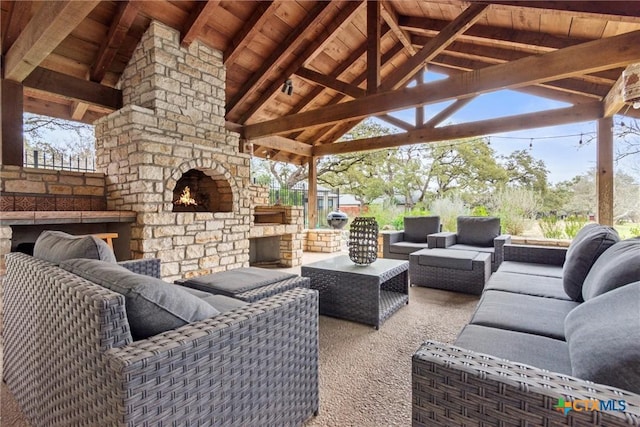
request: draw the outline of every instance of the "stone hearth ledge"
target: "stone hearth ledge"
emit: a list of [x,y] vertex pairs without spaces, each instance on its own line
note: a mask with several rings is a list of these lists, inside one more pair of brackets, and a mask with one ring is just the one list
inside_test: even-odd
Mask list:
[[0,226],[25,225],[67,224],[88,223],[104,223],[109,222],[113,223],[124,222],[135,222],[137,213],[130,211],[16,211],[6,212],[0,212]]

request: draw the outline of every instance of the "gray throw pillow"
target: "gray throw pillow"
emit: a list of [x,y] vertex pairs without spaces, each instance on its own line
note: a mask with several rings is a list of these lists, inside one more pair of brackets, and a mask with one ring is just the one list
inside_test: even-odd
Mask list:
[[582,296],[582,286],[592,266],[604,251],[620,240],[616,231],[610,227],[597,224],[588,224],[581,229],[571,243],[567,251],[565,262],[563,266],[563,287],[568,296],[574,300],[579,302],[583,301]]
[[586,278],[582,290],[583,300],[587,301],[613,289],[633,282],[640,281],[640,238],[634,238],[618,242],[610,247],[596,260]]
[[494,239],[500,235],[500,219],[495,217],[458,216],[457,221],[456,243],[470,245],[486,247],[494,246]]
[[605,293],[578,306],[568,314],[565,320],[565,334],[569,349],[573,375],[583,379],[616,387],[636,393],[640,393],[640,282],[636,282]]
[[48,230],[41,233],[35,243],[33,254],[34,257],[57,264],[65,260],[76,258],[80,258],[97,259],[113,263],[117,262],[115,256],[111,248],[101,239],[91,236],[76,236],[60,231],[54,231]]
[[404,241],[416,243],[427,243],[427,235],[437,233],[440,231],[440,216],[421,216],[419,217],[404,217]]
[[120,294],[124,295],[127,316],[133,339],[143,339],[197,321],[216,315],[220,312],[202,299],[186,291],[182,287],[167,283],[159,279],[134,273],[121,266],[97,260],[81,259],[72,259],[61,263],[61,267],[77,275]]

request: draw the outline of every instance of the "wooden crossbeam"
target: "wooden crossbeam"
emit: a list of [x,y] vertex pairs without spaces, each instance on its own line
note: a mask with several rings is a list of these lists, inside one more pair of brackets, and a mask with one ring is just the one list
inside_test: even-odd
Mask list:
[[194,41],[205,27],[206,23],[213,14],[215,9],[220,5],[220,0],[208,0],[206,1],[202,1],[196,2],[196,6],[190,14],[181,32],[181,45],[187,47]]
[[30,20],[6,54],[4,64],[4,78],[20,82],[24,80],[84,19],[98,4],[100,0],[88,0],[86,1],[59,1],[43,2],[38,11]]
[[465,32],[479,20],[484,14],[488,6],[484,4],[475,4],[470,6],[440,31],[437,36],[432,39],[416,54],[394,71],[392,75],[387,78],[380,89],[387,90],[396,89],[405,85],[424,65],[441,52],[461,34]]
[[2,53],[6,53],[17,39],[20,33],[26,26],[31,16],[31,11],[32,3],[23,1],[8,1],[7,4],[11,7],[8,19],[7,20],[2,29]]
[[336,91],[345,95],[347,95],[353,98],[358,98],[366,95],[366,91],[358,87],[353,85],[304,67],[300,67],[295,73],[297,75],[305,79]]
[[457,100],[439,112],[426,122],[424,124],[423,128],[432,128],[436,126],[454,114],[465,106],[472,101],[476,97],[472,97],[459,100]]
[[398,21],[398,16],[395,10],[391,4],[387,1],[381,1],[382,8],[381,13],[382,17],[396,37],[405,48],[410,55],[415,55],[417,51],[414,47],[411,42],[411,35],[400,27]]
[[604,98],[603,103],[604,117],[611,117],[619,112],[625,104],[622,94],[624,81],[622,74]]
[[390,124],[399,128],[407,131],[416,129],[416,126],[410,124],[402,120],[388,114],[385,114],[376,116],[378,118]]
[[271,149],[288,152],[296,155],[308,157],[312,155],[312,146],[308,144],[283,137],[279,136],[268,136],[270,137],[258,138],[249,141],[250,143]]
[[486,120],[428,129],[419,129],[405,133],[347,141],[315,146],[313,152],[314,156],[332,155],[394,147],[417,143],[436,142],[487,135],[495,133],[566,124],[598,119],[602,114],[602,107],[599,102],[594,103],[547,111]]
[[265,23],[271,15],[276,3],[272,1],[259,1],[254,11],[249,19],[234,36],[230,42],[230,44],[225,50],[223,54],[223,59],[225,64],[230,64],[234,63],[238,56],[251,42],[260,31]]
[[532,56],[508,63],[496,65],[450,77],[449,79],[395,91],[387,91],[335,105],[245,126],[245,137],[256,137],[277,134],[349,120],[415,106],[444,101],[450,99],[461,99],[501,89],[520,87],[626,65],[640,60],[640,30],[621,35],[589,42],[541,55]]
[[380,84],[381,52],[381,3],[377,0],[370,0],[366,2],[367,6],[367,84],[367,93],[370,94],[376,93]]
[[38,67],[23,81],[24,86],[30,88],[60,95],[66,98],[75,100],[115,110],[122,108],[123,103],[121,90],[105,86],[97,83],[74,77],[43,68]]

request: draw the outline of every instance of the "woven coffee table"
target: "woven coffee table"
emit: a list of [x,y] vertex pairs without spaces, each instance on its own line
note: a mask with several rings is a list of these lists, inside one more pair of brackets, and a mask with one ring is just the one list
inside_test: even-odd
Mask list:
[[408,276],[409,262],[400,260],[380,259],[367,266],[360,266],[355,264],[345,255],[301,266],[301,276],[310,278],[310,288],[318,290],[320,299],[320,314],[354,321],[375,326],[377,330],[383,322],[402,306],[408,303]]

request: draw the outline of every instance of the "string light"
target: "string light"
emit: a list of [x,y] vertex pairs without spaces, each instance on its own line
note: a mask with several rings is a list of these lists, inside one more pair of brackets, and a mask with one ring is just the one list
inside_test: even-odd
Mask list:
[[583,143],[583,135],[581,134],[580,136],[579,145],[582,145]]
[[529,144],[529,149],[532,150],[533,146],[533,138],[531,138]]

